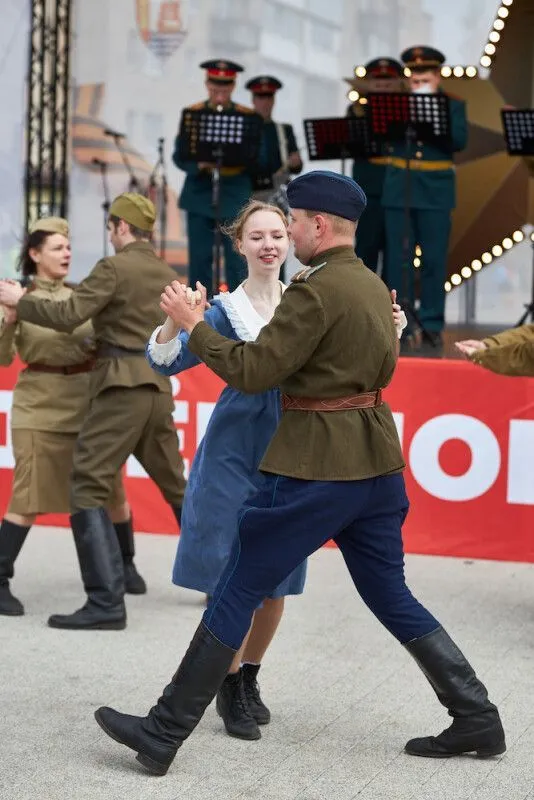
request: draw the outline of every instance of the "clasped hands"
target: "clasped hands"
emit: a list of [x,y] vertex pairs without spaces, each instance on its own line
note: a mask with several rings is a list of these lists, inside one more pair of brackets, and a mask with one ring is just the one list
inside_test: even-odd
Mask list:
[[177,327],[190,333],[199,321],[203,321],[205,311],[209,306],[207,299],[207,290],[200,282],[196,282],[196,290],[186,286],[177,280],[167,286],[161,295],[160,306],[164,312],[174,323]]
[[20,298],[27,292],[18,282],[11,279],[0,279],[0,305],[2,308],[3,325],[7,325],[14,324],[17,320],[16,307]]

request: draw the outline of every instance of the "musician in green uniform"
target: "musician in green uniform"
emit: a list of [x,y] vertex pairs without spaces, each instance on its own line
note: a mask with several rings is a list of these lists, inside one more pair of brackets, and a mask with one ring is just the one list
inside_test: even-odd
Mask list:
[[258,160],[260,169],[254,177],[254,198],[266,202],[275,202],[283,207],[287,204],[280,194],[281,187],[289,182],[291,175],[297,175],[302,171],[303,165],[298,149],[293,128],[290,124],[275,122],[272,118],[276,92],[284,86],[276,77],[268,75],[259,75],[247,81],[246,88],[252,92],[252,104],[255,112],[263,118],[264,123]]
[[[187,226],[189,262],[189,282],[194,287],[198,280],[206,286],[212,287],[213,256],[216,210],[213,205],[212,180],[214,164],[181,160],[180,154],[180,137],[176,136],[173,158],[175,165],[187,174],[179,200],[179,206],[187,212]],[[211,60],[202,63],[200,67],[206,70],[206,87],[208,99],[189,107],[194,110],[207,109],[220,109],[222,114],[232,112],[253,113],[252,109],[232,102],[232,97],[237,73],[243,71],[243,67],[231,61]],[[219,220],[222,226],[235,217],[242,206],[249,200],[252,193],[252,183],[250,175],[244,167],[221,167],[220,176]],[[234,251],[228,237],[223,237],[222,244],[224,255],[226,282],[230,291],[235,290],[246,275],[246,267],[241,255]]]
[[[415,244],[419,244],[422,251],[422,261],[419,317],[422,325],[439,344],[444,324],[446,266],[451,223],[451,213],[455,205],[455,176],[453,154],[464,149],[467,143],[467,120],[464,102],[449,97],[450,123],[450,140],[448,146],[439,146],[418,140],[411,143],[409,152],[410,162],[409,218],[410,228],[408,299],[413,303],[414,291],[412,260]],[[385,208],[387,253],[386,269],[388,285],[399,290],[401,299],[405,293],[403,281],[403,244],[405,223],[406,180],[407,168],[405,140],[391,143],[382,201]],[[401,59],[411,73],[409,80],[410,91],[415,94],[434,95],[440,93],[441,68],[446,56],[431,47],[412,47],[402,52]]]
[[[380,254],[382,254],[382,265],[381,278],[387,282],[385,271],[385,249],[386,243],[384,210],[382,204],[382,195],[387,163],[387,153],[383,154],[370,158],[356,158],[353,163],[352,176],[364,190],[367,197],[367,206],[359,222],[356,240],[356,252],[368,268],[377,271]],[[361,80],[362,90],[361,97],[347,108],[347,115],[361,117],[365,115],[367,106],[359,101],[368,93],[400,91],[404,67],[397,61],[390,58],[377,58],[365,64],[366,76]]]
[[153,329],[164,320],[158,304],[164,287],[177,276],[156,254],[150,240],[156,217],[154,205],[141,195],[127,193],[116,198],[110,206],[108,229],[116,255],[102,259],[66,299],[57,302],[23,290],[19,285],[0,281],[0,304],[16,308],[18,321],[69,333],[92,318],[96,347],[96,365],[89,375],[89,409],[81,425],[74,450],[70,493],[71,523],[87,600],[82,608],[69,615],[53,615],[49,620],[50,627],[76,629],[123,629],[126,625],[123,565],[117,537],[105,509],[116,475],[132,453],[156,484],[179,520],[185,485],[183,466],[172,416],[174,407],[169,379],[154,372],[145,359],[145,347]]

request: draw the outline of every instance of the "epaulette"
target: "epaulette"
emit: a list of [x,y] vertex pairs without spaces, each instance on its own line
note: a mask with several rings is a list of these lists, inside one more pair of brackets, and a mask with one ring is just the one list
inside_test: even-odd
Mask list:
[[248,113],[252,114],[255,113],[254,109],[237,103],[235,105],[235,110],[241,113]]
[[319,270],[327,264],[327,261],[313,267],[307,267],[293,275],[290,282],[306,282],[310,276]]
[[190,110],[201,110],[205,105],[205,101],[202,101],[191,105],[187,107]]

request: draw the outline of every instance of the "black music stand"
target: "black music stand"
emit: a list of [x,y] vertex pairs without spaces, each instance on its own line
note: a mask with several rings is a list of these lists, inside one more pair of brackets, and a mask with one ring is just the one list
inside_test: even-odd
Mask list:
[[108,222],[108,216],[111,203],[108,179],[107,163],[101,159],[93,158],[92,163],[99,168],[101,176],[103,193],[104,198],[101,207],[103,211],[103,258],[107,257],[108,251],[108,230],[107,226]]
[[207,108],[196,110],[185,108],[182,113],[179,131],[179,158],[185,161],[202,162],[213,164],[211,175],[212,181],[212,204],[214,211],[214,246],[212,279],[214,295],[218,291],[221,281],[221,261],[222,239],[220,227],[220,180],[222,167],[243,167],[251,169],[257,161],[263,124],[263,118],[257,114],[245,113],[234,110],[215,110]]
[[165,259],[166,252],[167,224],[168,183],[166,173],[164,151],[165,139],[161,136],[158,140],[158,158],[151,173],[148,184],[148,195],[155,205],[159,216],[160,252],[160,258]]
[[420,334],[436,348],[437,342],[430,332],[423,326],[412,302],[410,290],[413,261],[413,255],[410,251],[411,170],[412,148],[414,143],[420,141],[447,150],[451,149],[449,100],[446,94],[418,94],[394,92],[368,93],[368,115],[371,139],[381,143],[396,141],[404,141],[406,158],[405,181],[403,247],[402,280],[402,295],[400,302],[409,318],[417,326],[411,331],[415,339]]
[[[534,156],[534,109],[503,109],[501,113],[504,136],[508,154],[512,156],[529,157]],[[532,268],[531,302],[525,305],[525,311],[516,324],[517,327],[524,325],[530,314],[530,320],[534,323],[534,240],[532,240],[533,259]]]
[[370,129],[366,117],[344,117],[308,119],[303,120],[309,160],[322,160],[341,159],[342,174],[345,174],[345,162],[347,158],[370,158],[380,155],[380,145],[372,139]]

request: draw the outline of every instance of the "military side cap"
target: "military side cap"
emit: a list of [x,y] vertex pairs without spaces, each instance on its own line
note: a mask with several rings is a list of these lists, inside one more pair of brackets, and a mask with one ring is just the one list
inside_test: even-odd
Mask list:
[[303,209],[327,213],[357,222],[366,207],[367,201],[365,193],[358,183],[350,177],[326,170],[317,170],[302,175],[292,180],[287,187],[287,199],[290,207],[294,209]]
[[38,219],[31,225],[28,231],[30,235],[38,231],[62,235],[67,238],[69,237],[69,223],[63,218],[52,216]]
[[201,63],[199,66],[207,71],[207,79],[222,84],[226,84],[233,83],[238,72],[242,72],[244,68],[235,62],[223,60],[209,60]]
[[438,68],[445,62],[445,56],[439,50],[425,46],[417,46],[406,49],[401,55],[401,59],[407,68],[414,69]]
[[109,210],[109,215],[117,217],[143,231],[152,232],[156,218],[156,212],[154,204],[147,198],[139,194],[133,193],[125,193],[115,198]]
[[281,89],[283,85],[279,80],[272,76],[266,75],[260,75],[249,80],[246,84],[245,88],[251,91],[254,95],[265,96],[273,96],[277,90]]
[[389,79],[403,76],[403,67],[399,62],[394,59],[388,58],[379,58],[369,61],[365,66],[366,76],[381,79]]

